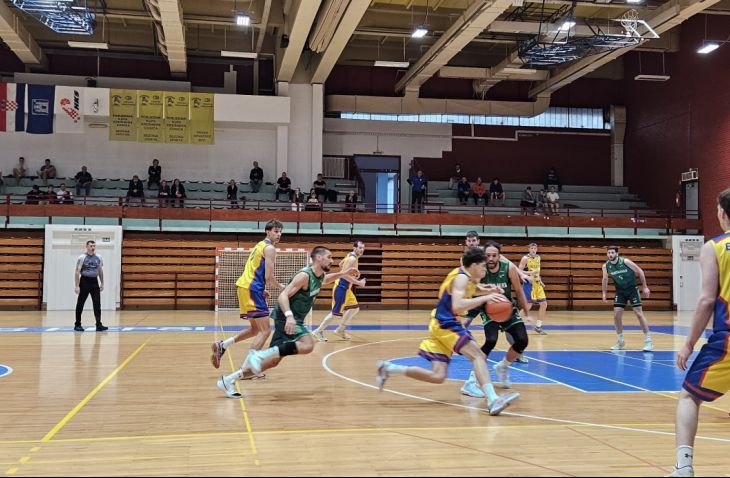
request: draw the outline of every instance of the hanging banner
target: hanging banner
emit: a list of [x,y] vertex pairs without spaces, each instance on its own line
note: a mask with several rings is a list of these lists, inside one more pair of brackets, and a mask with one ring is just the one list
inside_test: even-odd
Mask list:
[[214,144],[214,95],[209,93],[190,93],[190,132],[191,144],[208,145]]
[[110,116],[109,139],[113,141],[136,141],[137,137],[136,130],[137,102],[137,91],[124,89],[110,89],[110,96],[109,100],[110,108]]
[[25,130],[25,84],[12,84],[0,83],[0,132],[19,132]]
[[106,90],[100,88],[86,88],[82,104],[85,116],[110,116],[109,105],[110,95],[102,93]]
[[82,94],[82,89],[77,87],[70,87],[58,86],[56,90],[56,102],[55,106],[56,114],[56,131],[60,133],[84,133],[84,114]]
[[36,134],[53,134],[54,105],[55,86],[41,85],[28,85],[28,114],[27,133]]
[[139,111],[137,133],[137,141],[144,143],[163,143],[163,91],[154,91],[138,90],[138,97]]
[[190,144],[190,111],[189,104],[190,94],[186,92],[164,92],[165,117],[164,142],[171,144]]

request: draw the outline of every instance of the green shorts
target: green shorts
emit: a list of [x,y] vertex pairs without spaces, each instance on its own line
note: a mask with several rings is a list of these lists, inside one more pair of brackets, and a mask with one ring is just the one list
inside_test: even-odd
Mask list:
[[616,293],[614,303],[614,307],[625,308],[628,304],[633,308],[642,306],[642,303],[638,287],[635,287],[631,289],[616,289]]
[[[524,323],[523,319],[520,316],[518,311],[515,308],[511,317],[505,322],[499,323],[499,327],[503,332],[508,330],[515,325],[519,323]],[[483,322],[483,326],[487,326],[489,323],[494,322],[485,312],[481,316]]]
[[281,319],[273,313],[274,317],[275,329],[270,343],[270,347],[274,347],[289,342],[295,342],[304,336],[309,335],[309,332],[304,325],[304,318],[300,319],[295,317],[296,322],[296,326],[294,334],[286,334],[285,329],[286,319]]

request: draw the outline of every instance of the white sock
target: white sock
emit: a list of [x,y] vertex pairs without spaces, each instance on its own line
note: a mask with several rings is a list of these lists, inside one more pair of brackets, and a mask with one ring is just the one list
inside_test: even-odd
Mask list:
[[321,332],[325,331],[329,323],[332,321],[333,317],[332,313],[330,312],[331,313],[327,314],[315,331],[317,332]]
[[262,362],[263,361],[266,360],[270,358],[278,358],[279,356],[279,351],[278,347],[271,347],[269,348],[258,352]]
[[407,366],[393,364],[388,362],[385,366],[387,372],[390,373],[394,373],[405,374],[408,368]]
[[623,333],[619,333],[618,335],[617,333],[617,340],[620,342],[624,342],[624,340]]
[[490,404],[495,400],[499,397],[498,396],[494,388],[493,384],[490,383],[483,386],[483,390],[485,393],[487,399],[487,403]]
[[509,362],[505,356],[505,358],[503,358],[499,365],[504,368],[509,368],[510,364],[511,366],[511,362]]
[[350,323],[350,322],[359,311],[359,309],[351,309],[345,312],[341,327],[346,328]]
[[645,340],[649,340],[651,339],[651,335],[650,332],[646,332],[644,335],[645,335]]
[[677,461],[676,468],[682,468],[694,465],[693,464],[693,447],[684,445],[677,447],[676,453],[677,457]]
[[476,376],[474,371],[471,371],[467,381],[468,382],[478,383],[477,382]]
[[243,373],[242,369],[239,369],[234,372],[224,377],[224,381],[227,383],[230,383],[242,378],[243,377]]
[[536,322],[536,326],[537,328],[541,328],[543,323],[541,320],[537,320]]
[[235,341],[235,337],[230,337],[222,342],[222,347],[224,350],[231,346]]

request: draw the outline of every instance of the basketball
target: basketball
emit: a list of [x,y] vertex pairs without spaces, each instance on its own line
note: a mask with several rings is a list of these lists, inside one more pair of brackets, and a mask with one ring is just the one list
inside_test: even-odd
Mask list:
[[511,302],[507,301],[508,302],[502,302],[490,303],[492,302],[486,304],[486,312],[490,319],[500,323],[506,322],[512,315],[513,306]]

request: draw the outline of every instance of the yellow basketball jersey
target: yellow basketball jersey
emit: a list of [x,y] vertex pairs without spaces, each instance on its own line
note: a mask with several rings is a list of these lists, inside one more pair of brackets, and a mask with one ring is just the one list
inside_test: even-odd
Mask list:
[[530,255],[526,255],[527,261],[527,269],[529,272],[533,272],[532,278],[536,281],[540,281],[541,259],[539,255],[532,257]]
[[265,271],[266,263],[264,255],[264,249],[272,244],[270,240],[266,239],[257,243],[249,255],[243,273],[236,282],[235,286],[255,290],[264,290],[266,284]]
[[728,311],[730,302],[730,231],[710,240],[714,248],[718,263],[719,281],[719,293],[715,305],[713,328],[714,332],[730,332],[730,315]]
[[[354,252],[350,252],[339,264],[340,271],[342,270],[348,260],[354,259],[353,267],[358,269],[359,265],[358,256]],[[340,278],[337,283],[337,287],[351,289],[352,285],[353,284],[343,278]]]
[[[454,320],[457,315],[453,309],[452,296],[452,285],[454,280],[458,275],[462,274],[470,278],[472,277],[462,268],[456,268],[449,273],[440,286],[438,297],[438,302],[432,312],[432,318],[436,318],[440,321]],[[476,290],[476,284],[470,280],[466,289],[464,298],[468,299],[472,298]]]

